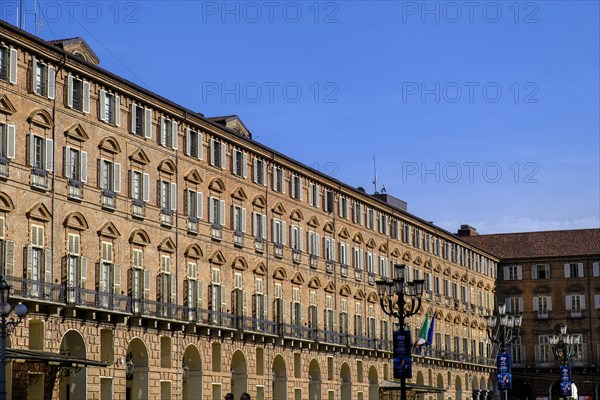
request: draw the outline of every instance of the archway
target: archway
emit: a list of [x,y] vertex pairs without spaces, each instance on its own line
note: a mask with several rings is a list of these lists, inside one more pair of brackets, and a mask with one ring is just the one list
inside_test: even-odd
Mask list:
[[441,389],[439,393],[437,393],[437,400],[444,400],[444,385],[442,373],[437,375],[436,387],[439,389]]
[[143,400],[149,398],[149,383],[148,352],[145,343],[139,338],[134,338],[129,344],[127,352],[126,363],[126,400]]
[[272,391],[273,395],[273,399],[287,400],[287,378],[285,362],[282,356],[279,354],[274,358],[272,370],[273,378],[273,386]]
[[316,359],[312,359],[309,365],[309,400],[321,400],[321,375],[319,363]]
[[183,361],[183,365],[187,367],[187,378],[183,380],[182,391],[182,400],[193,400],[202,398],[202,365],[199,351],[195,345],[188,345],[184,353]]
[[379,391],[378,376],[377,369],[372,365],[369,369],[368,377],[369,381],[369,394],[368,399],[371,400],[378,400],[379,398]]
[[238,399],[243,393],[248,391],[247,386],[247,382],[248,376],[246,359],[244,353],[240,350],[236,350],[232,356],[231,365],[231,393],[233,393],[235,399]]
[[461,380],[459,376],[456,376],[455,381],[455,400],[462,400],[462,384]]
[[352,399],[352,389],[351,372],[348,364],[344,362],[342,365],[340,372],[340,380],[341,384],[340,387],[341,399]]
[[[87,368],[82,368],[77,371],[65,374],[64,378],[60,381],[59,390],[59,400],[78,399],[82,399],[87,397],[87,389],[86,385],[87,377]],[[86,350],[85,343],[82,336],[78,331],[70,330],[63,337],[60,344],[60,353],[73,357],[86,358]]]

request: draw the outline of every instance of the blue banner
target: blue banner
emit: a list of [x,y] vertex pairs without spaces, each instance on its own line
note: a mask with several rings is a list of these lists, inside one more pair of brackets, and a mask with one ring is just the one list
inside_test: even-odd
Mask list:
[[393,343],[394,357],[398,357],[409,356],[411,355],[411,350],[412,346],[411,335],[410,331],[394,331],[393,338],[394,342]]
[[412,378],[412,360],[411,356],[401,356],[399,357],[394,357],[393,364],[393,371],[394,379],[407,378]]
[[572,395],[572,386],[571,382],[561,382],[560,384],[562,396],[565,397],[571,397]]
[[497,377],[498,379],[498,390],[502,391],[504,390],[508,390],[512,389],[512,374],[509,372],[500,372]]

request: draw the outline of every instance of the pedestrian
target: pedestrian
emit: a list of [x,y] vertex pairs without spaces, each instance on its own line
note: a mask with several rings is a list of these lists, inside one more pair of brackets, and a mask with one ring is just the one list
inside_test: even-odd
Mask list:
[[245,392],[240,396],[240,400],[251,400],[251,399],[250,395],[246,392]]
[[224,399],[227,400],[234,400],[234,395],[232,393],[228,393],[226,394]]

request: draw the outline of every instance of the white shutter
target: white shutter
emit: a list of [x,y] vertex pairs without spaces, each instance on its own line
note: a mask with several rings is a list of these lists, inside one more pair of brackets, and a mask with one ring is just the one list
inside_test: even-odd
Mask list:
[[267,179],[268,181],[267,167],[267,163],[265,162],[263,162],[262,168],[263,186],[265,186],[265,188],[268,184]]
[[86,81],[83,81],[83,112],[85,113],[89,113],[90,111],[90,83]]
[[220,225],[223,226],[225,225],[225,203],[224,199],[219,201],[220,205],[219,210],[220,215],[219,216],[220,221],[219,222]]
[[99,93],[99,101],[100,105],[99,109],[100,113],[100,119],[104,122],[106,122],[106,103],[107,99],[106,98],[106,91],[102,89],[101,89]]
[[241,228],[243,233],[246,233],[246,210],[245,208],[241,208]]
[[213,224],[215,223],[214,218],[214,204],[215,206],[214,198],[210,197],[209,198],[209,221],[212,225]]
[[50,249],[44,249],[44,282],[47,283],[52,283],[52,253]]
[[121,266],[117,264],[118,265],[113,265],[113,292],[116,294],[120,294],[121,282]]
[[570,276],[570,266],[567,262],[565,265],[564,263],[564,276],[565,278],[569,278]]
[[584,276],[583,263],[578,263],[578,277],[582,277]]
[[520,266],[517,266],[517,278],[518,280],[522,280],[522,266],[518,265]]
[[137,107],[135,103],[132,103],[131,106],[131,112],[130,116],[131,124],[131,132],[140,134],[142,132],[136,132],[136,115]]
[[36,80],[37,70],[37,61],[34,57],[31,62],[31,81],[30,79],[31,91],[32,93],[36,93],[36,88],[37,84]]
[[144,134],[145,138],[149,139],[152,138],[152,110],[148,108],[144,108]]
[[251,213],[252,223],[252,237],[255,238],[257,237],[258,223],[259,223],[258,220],[257,213],[253,212]]
[[198,132],[197,135],[198,135],[197,139],[197,143],[198,149],[197,148],[198,159],[202,160],[203,158],[203,143],[202,145],[203,136],[201,132]]
[[247,154],[248,153],[244,152],[242,154],[242,174],[244,178],[247,178]]
[[316,234],[316,239],[314,245],[315,245],[315,249],[316,253],[315,254],[316,256],[320,256],[321,255],[320,250],[320,235],[318,234]]
[[581,295],[579,295],[581,307],[582,310],[586,309],[585,296]]
[[547,299],[547,307],[548,311],[552,311],[552,297],[548,296]]
[[47,74],[47,97],[50,99],[54,99],[56,95],[56,71],[54,67],[50,66],[48,66]]
[[80,154],[80,177],[81,181],[85,183],[88,179],[87,172],[87,160],[88,160],[87,156],[87,152],[81,151]]
[[170,275],[171,285],[171,304],[176,304],[177,302],[177,282],[176,278],[174,274],[172,274]]
[[282,230],[281,228],[282,236],[282,244],[284,245],[287,243],[286,238],[287,233],[286,222],[282,221],[281,222]]
[[600,276],[600,262],[598,261],[593,263],[593,276],[596,277]]
[[9,159],[14,159],[15,157],[15,144],[16,130],[15,125],[7,125],[7,147],[6,152],[8,160]]
[[538,311],[539,307],[539,298],[537,297],[533,297],[533,311],[536,312]]
[[53,140],[51,139],[46,139],[45,142],[45,169],[50,172],[53,172],[54,167],[53,150]]
[[114,186],[113,187],[115,192],[118,193],[121,191],[121,164],[119,163],[114,163],[113,166],[114,170],[113,171]]
[[598,309],[600,308],[600,294],[596,294],[594,297],[595,301],[595,308]]
[[149,174],[147,173],[143,173],[142,175],[143,179],[142,184],[143,185],[142,190],[143,195],[142,200],[147,203],[149,200]]
[[565,299],[566,310],[571,310],[572,306],[571,301],[571,296],[569,295],[567,295]]
[[519,299],[518,297],[518,312],[521,313],[523,312],[524,308],[524,300],[521,296]]
[[253,178],[252,176],[253,182],[257,183],[258,173],[258,161],[256,157],[254,157],[253,160]]
[[144,277],[143,286],[144,291],[143,293],[144,299],[149,299],[150,297],[150,270],[144,270],[143,273],[143,279]]
[[14,274],[14,241],[6,241],[5,243],[6,247],[5,254],[5,261],[4,270],[3,272],[5,276],[13,276]]
[[18,56],[17,49],[12,48],[10,49],[9,68],[9,82],[12,84],[16,84],[17,82],[18,60]]
[[276,174],[277,169],[274,165],[272,168],[272,183],[273,187],[272,188],[273,190],[277,190],[278,183],[278,179],[277,172]]
[[114,105],[115,124],[118,128],[119,127],[121,123],[120,112],[120,96],[116,95],[114,95],[114,100],[115,104]]
[[531,268],[531,279],[537,279],[538,277],[538,266],[537,264],[533,264]]
[[176,183],[172,183],[170,184],[171,210],[175,211],[176,209],[177,211],[177,185]]
[[71,179],[73,178],[72,173],[72,168],[70,167],[71,155],[71,147],[67,145],[64,149],[63,164],[64,177],[67,178]]
[[217,166],[215,158],[215,149],[216,143],[213,137],[210,140],[210,154],[209,158],[210,160],[210,164],[214,166]]
[[506,280],[504,281],[509,280],[509,268],[508,266],[504,266],[503,269],[503,279]]
[[186,128],[185,140],[186,144],[185,147],[184,154],[188,156],[191,154],[191,139],[190,141],[191,134],[191,130],[188,126],[188,128]]
[[5,220],[4,218],[0,218],[0,239],[4,239],[5,235]]
[[223,142],[221,142],[220,145],[220,149],[221,155],[220,159],[221,165],[219,166],[223,169],[227,168],[226,167],[226,144]]
[[203,196],[201,192],[196,192],[196,214],[197,218],[202,218],[203,216]]
[[177,150],[178,148],[178,123],[174,121],[172,121],[172,149]]
[[161,145],[164,146],[166,145],[166,136],[165,118],[162,116],[160,116],[159,121],[159,140]]
[[262,227],[262,238],[266,240],[267,238],[267,222],[266,215],[262,215],[261,217]]
[[299,228],[299,250],[302,251],[303,251],[304,247],[303,246],[303,228]]
[[69,74],[67,77],[67,105],[69,108],[73,108],[73,76]]

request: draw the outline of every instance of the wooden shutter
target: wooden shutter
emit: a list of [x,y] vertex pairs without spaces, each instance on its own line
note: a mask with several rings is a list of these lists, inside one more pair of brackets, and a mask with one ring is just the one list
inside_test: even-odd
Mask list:
[[18,59],[18,54],[17,49],[11,48],[10,47],[9,69],[9,81],[12,85],[17,83]]
[[52,100],[55,99],[56,93],[56,71],[54,67],[48,65],[47,70],[47,97]]
[[87,280],[87,258],[85,257],[81,257],[80,260],[80,281],[79,283],[81,288],[85,289],[87,285],[86,286]]
[[223,226],[225,225],[225,201],[223,200],[219,200],[219,223],[222,227]]
[[73,83],[73,76],[69,74],[67,77],[67,105],[69,108],[73,108],[73,88],[74,90]]
[[101,89],[99,92],[99,103],[100,105],[99,110],[100,114],[100,118],[103,122],[107,122],[106,119],[107,115],[106,114],[106,100],[107,102],[106,95],[106,90]]
[[564,265],[564,276],[565,278],[569,278],[570,276],[570,264],[566,263]]
[[118,128],[119,127],[121,123],[120,110],[120,96],[116,95],[114,95],[114,106],[115,124]]
[[87,152],[81,151],[80,152],[80,177],[81,181],[85,183],[88,179],[87,172],[87,162],[88,158],[87,156]]
[[171,183],[170,186],[171,207],[171,210],[176,211],[177,209],[177,184],[175,183]]
[[144,108],[144,134],[145,138],[150,139],[152,138],[152,110],[148,108]]
[[44,158],[45,166],[45,170],[51,172],[53,171],[53,166],[54,162],[53,155],[53,140],[51,139],[45,139],[44,143],[45,147],[45,160]]
[[131,126],[131,132],[139,134],[143,132],[136,132],[136,121],[137,111],[137,107],[135,103],[132,103],[131,106],[130,122]]
[[221,142],[220,145],[220,151],[221,155],[220,160],[221,165],[219,166],[223,169],[227,168],[226,167],[226,144],[223,142]]
[[114,163],[113,166],[114,166],[113,175],[114,180],[114,184],[113,188],[116,193],[119,193],[121,190],[121,164],[119,163]]
[[83,81],[82,85],[83,89],[83,112],[85,113],[89,113],[90,111],[90,83],[86,81]]
[[7,150],[6,154],[8,159],[14,159],[15,157],[15,144],[16,130],[15,125],[7,125]]

